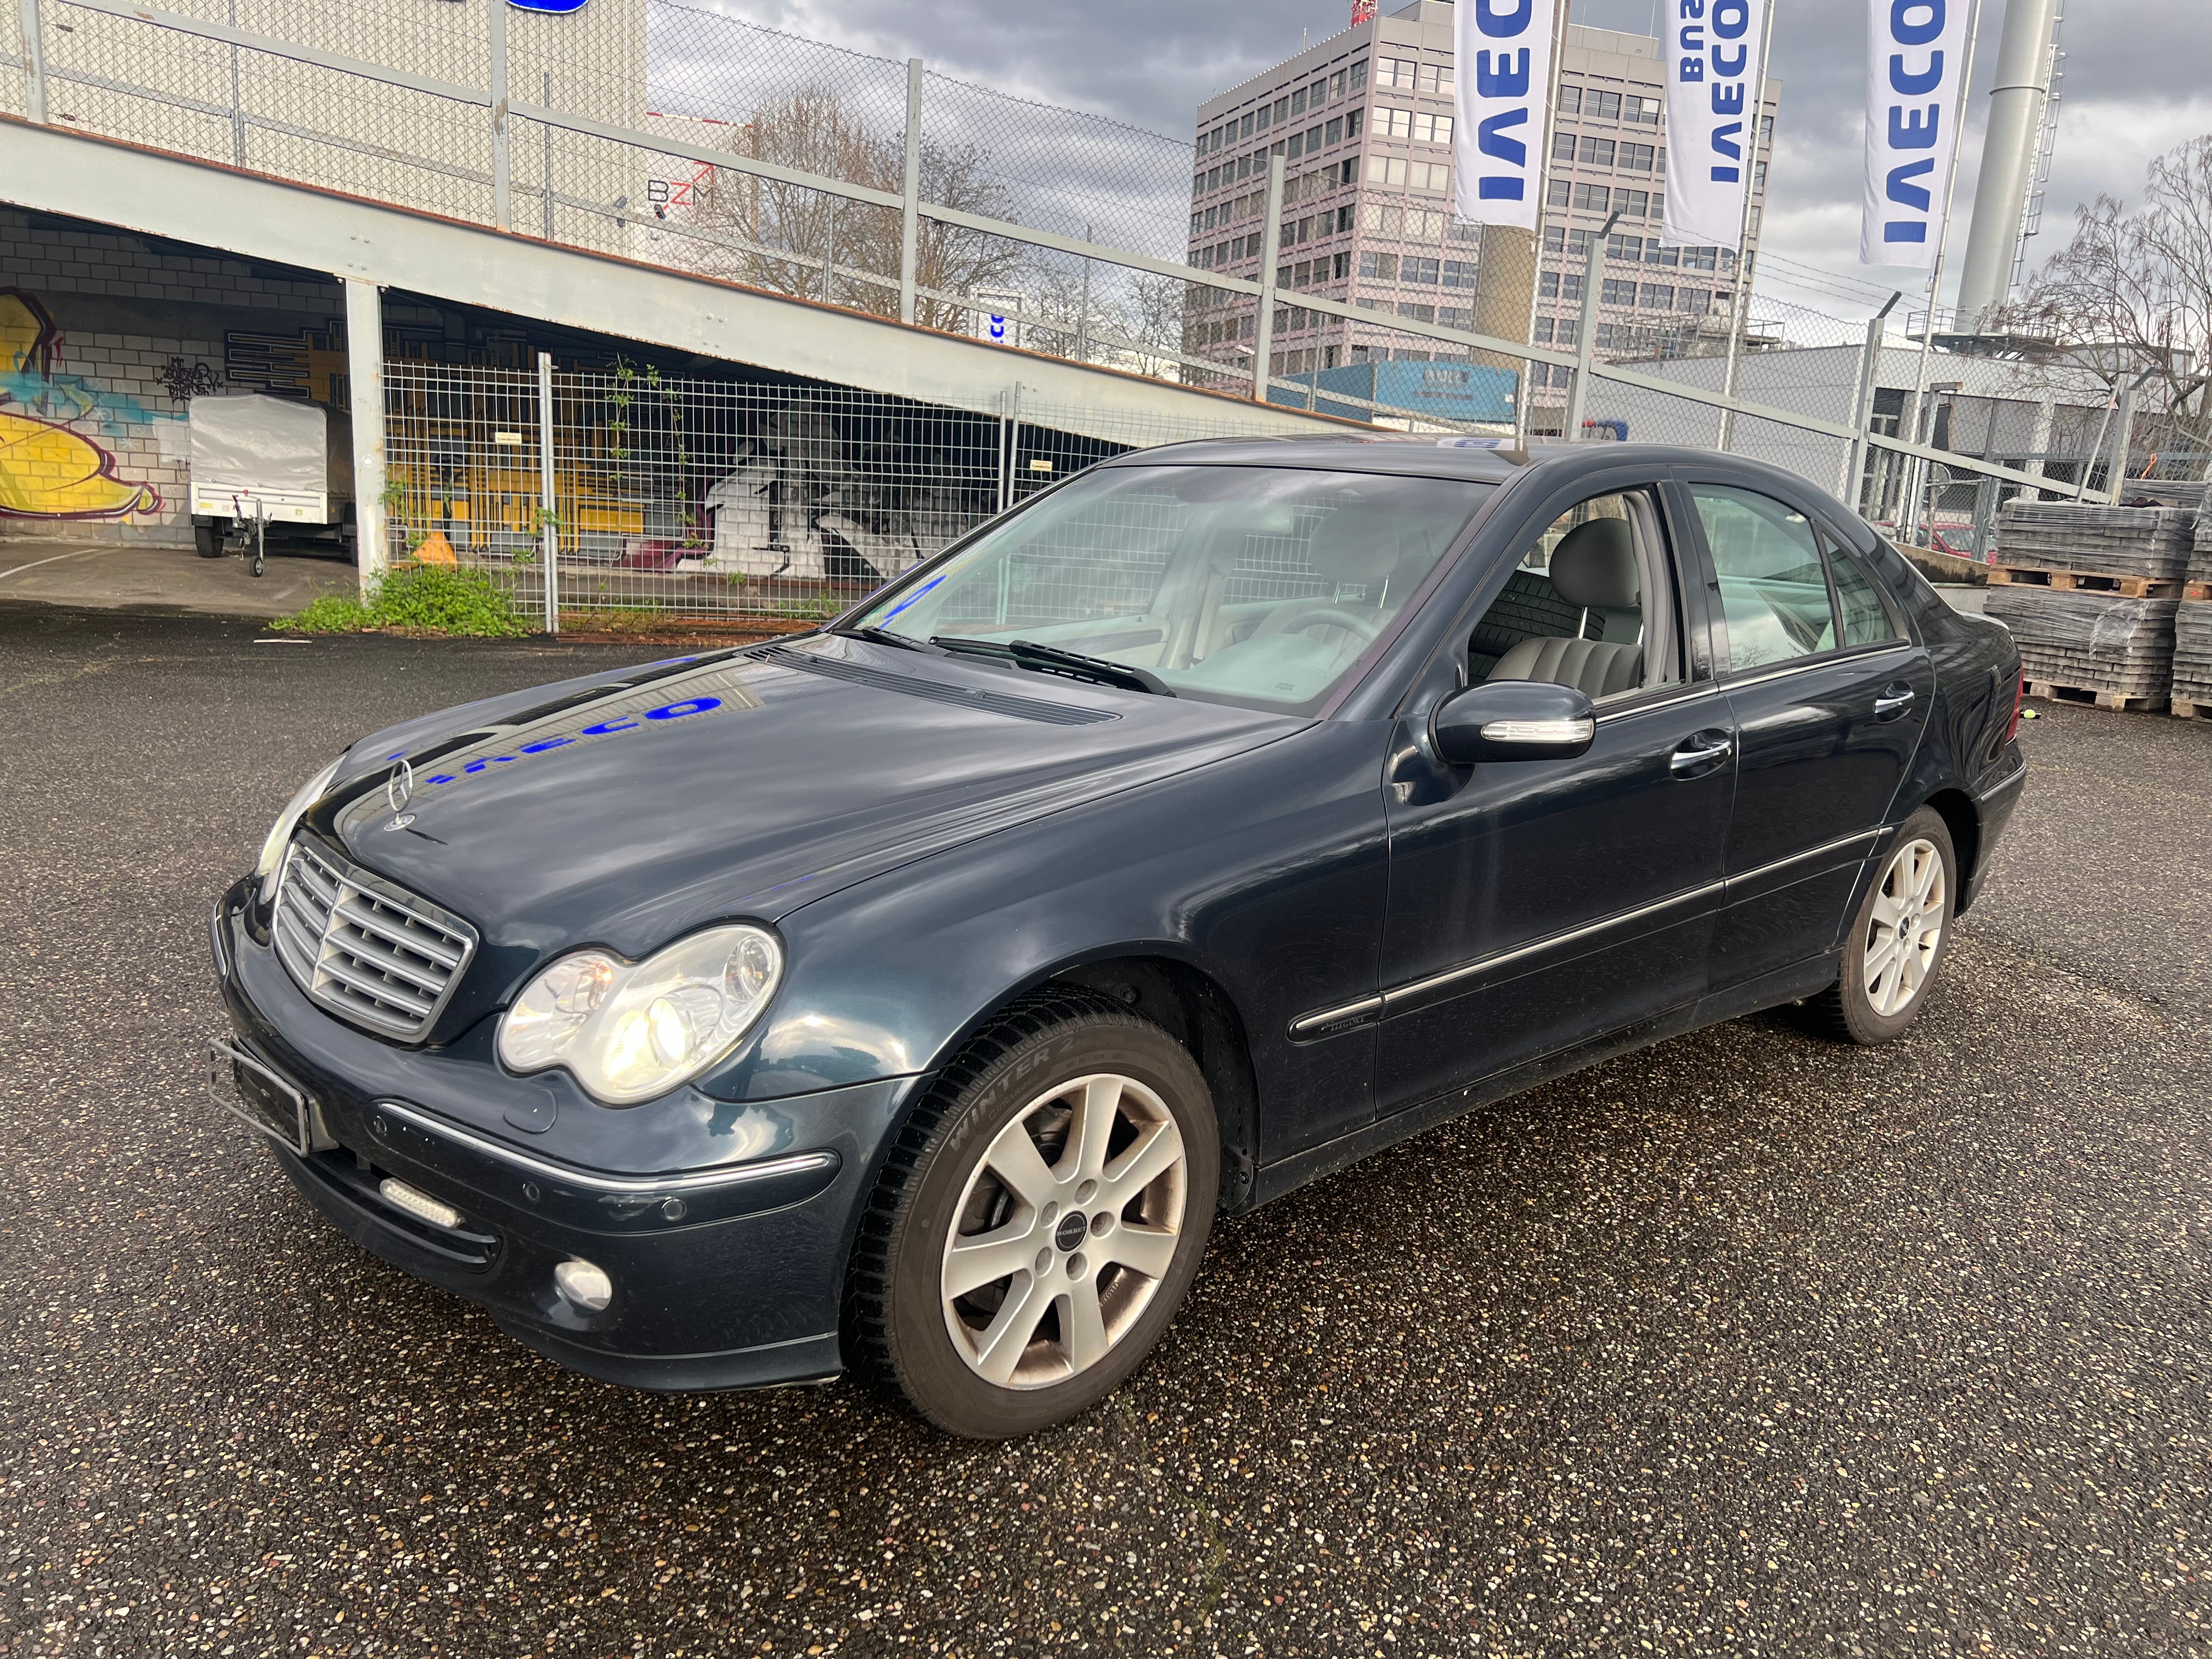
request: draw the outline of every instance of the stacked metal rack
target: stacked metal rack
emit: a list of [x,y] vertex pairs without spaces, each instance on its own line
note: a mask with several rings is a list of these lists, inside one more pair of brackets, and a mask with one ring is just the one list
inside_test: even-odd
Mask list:
[[2185,597],[2177,611],[2175,650],[2171,690],[2172,713],[2181,717],[2212,719],[2212,491],[2197,512],[2191,556],[2187,568]]
[[2010,627],[2021,653],[2023,673],[2033,695],[2117,708],[2164,708],[2172,694],[2177,614],[2189,571],[2197,515],[2194,507],[2112,507],[2019,500],[2008,503],[2000,518],[1987,614]]

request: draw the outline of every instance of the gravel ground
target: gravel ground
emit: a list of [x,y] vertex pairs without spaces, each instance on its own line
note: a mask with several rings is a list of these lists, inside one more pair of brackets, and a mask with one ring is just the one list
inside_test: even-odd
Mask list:
[[1943,993],[1909,1040],[1876,1052],[1823,1045],[1770,1015],[1664,1044],[1445,1127],[1218,1231],[1194,1298],[1154,1362],[1109,1406],[1065,1431],[1008,1447],[945,1443],[849,1386],[745,1396],[648,1397],[575,1379],[513,1346],[469,1306],[380,1267],[322,1224],[199,1091],[198,1045],[222,1023],[204,959],[204,912],[298,780],[355,733],[412,712],[650,653],[368,640],[258,645],[249,624],[0,609],[0,836],[8,848],[0,1067],[0,1653],[88,1655],[1264,1654],[2182,1653],[2212,1642],[2208,1126],[2212,726],[2056,707],[2028,730],[2032,787],[1983,906],[1960,927]]

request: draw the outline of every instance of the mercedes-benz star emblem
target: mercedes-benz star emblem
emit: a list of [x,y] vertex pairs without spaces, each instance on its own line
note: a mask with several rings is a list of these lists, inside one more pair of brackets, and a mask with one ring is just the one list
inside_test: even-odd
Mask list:
[[386,790],[387,801],[394,814],[392,820],[384,827],[388,831],[402,830],[415,822],[415,816],[404,811],[411,798],[413,781],[411,765],[403,758],[394,765],[387,777]]

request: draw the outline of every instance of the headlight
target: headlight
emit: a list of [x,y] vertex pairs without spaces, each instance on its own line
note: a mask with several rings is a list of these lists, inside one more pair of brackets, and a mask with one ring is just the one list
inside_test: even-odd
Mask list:
[[260,897],[264,905],[273,900],[275,885],[283,854],[300,818],[326,789],[343,760],[343,755],[318,773],[295,793],[275,821],[261,848],[256,872],[260,881]]
[[629,1104],[655,1097],[697,1073],[725,1055],[755,1021],[775,990],[782,964],[782,950],[774,936],[756,926],[714,927],[688,937],[633,966],[602,951],[586,951],[560,958],[530,982],[501,1020],[497,1046],[500,1058],[512,1071],[526,1073],[565,1065],[592,1097],[609,1104]]

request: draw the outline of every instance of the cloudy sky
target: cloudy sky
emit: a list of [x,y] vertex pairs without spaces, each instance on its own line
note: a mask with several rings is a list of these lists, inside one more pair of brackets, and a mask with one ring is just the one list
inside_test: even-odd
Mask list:
[[[964,0],[705,0],[750,20],[890,57],[925,56],[933,66],[1044,100],[1097,111],[1179,137],[1188,131],[1196,103],[1297,50],[1304,30],[1318,40],[1346,25],[1350,0],[1266,0],[1250,6],[1186,0],[1029,0],[1018,6]],[[2063,244],[2075,205],[2105,191],[2127,198],[2139,191],[2150,158],[2212,128],[2212,5],[2203,0],[2075,0],[2061,43],[2068,52],[2064,100],[2044,230],[2030,258]],[[1765,240],[1770,252],[1830,276],[1771,295],[1858,319],[1911,276],[1856,264],[1865,45],[1863,9],[1853,0],[1778,0],[1772,70],[1785,83]],[[1964,237],[2004,0],[1984,0],[1972,112],[1960,173],[1955,234]],[[1663,0],[1571,0],[1573,22],[1650,33]]]

